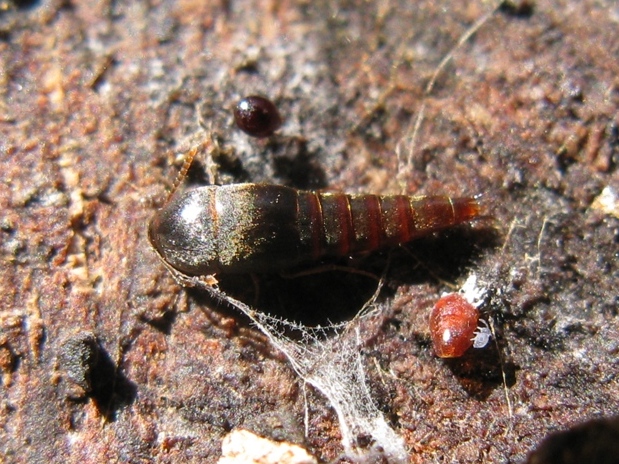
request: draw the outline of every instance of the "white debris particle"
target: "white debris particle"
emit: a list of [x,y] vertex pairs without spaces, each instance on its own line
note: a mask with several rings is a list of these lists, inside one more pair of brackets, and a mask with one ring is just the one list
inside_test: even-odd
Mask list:
[[483,286],[478,286],[477,276],[474,272],[467,279],[459,291],[459,292],[469,303],[478,308],[483,304],[485,296],[487,292],[487,288]]
[[317,464],[317,460],[304,449],[297,445],[286,442],[277,442],[258,436],[248,430],[237,429],[228,434],[222,441],[222,457],[219,459],[218,464]]
[[619,218],[619,203],[618,199],[617,194],[613,188],[607,185],[602,191],[593,201],[591,205],[591,209],[602,211],[604,213]]

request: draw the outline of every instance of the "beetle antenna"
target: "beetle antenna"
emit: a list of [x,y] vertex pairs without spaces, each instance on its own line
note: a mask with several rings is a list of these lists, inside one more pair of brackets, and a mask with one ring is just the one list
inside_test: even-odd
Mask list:
[[187,176],[189,170],[195,158],[199,151],[205,150],[211,147],[212,143],[209,137],[203,141],[203,142],[189,150],[185,156],[183,163],[179,172],[175,180],[169,193],[165,203],[169,202],[169,201],[176,192],[179,186]]

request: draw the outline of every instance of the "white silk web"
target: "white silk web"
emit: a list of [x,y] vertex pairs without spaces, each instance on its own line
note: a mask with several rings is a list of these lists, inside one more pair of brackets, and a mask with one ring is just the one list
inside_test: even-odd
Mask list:
[[368,305],[350,322],[322,327],[308,327],[271,316],[254,310],[247,305],[211,287],[211,293],[236,307],[249,317],[253,322],[268,338],[272,344],[284,353],[296,373],[306,382],[326,396],[337,415],[341,431],[343,448],[347,456],[359,462],[374,462],[378,456],[385,458],[391,463],[403,463],[408,461],[404,441],[393,429],[373,402],[367,385],[361,348],[362,342],[360,331],[360,323],[365,319],[379,316],[378,306]]

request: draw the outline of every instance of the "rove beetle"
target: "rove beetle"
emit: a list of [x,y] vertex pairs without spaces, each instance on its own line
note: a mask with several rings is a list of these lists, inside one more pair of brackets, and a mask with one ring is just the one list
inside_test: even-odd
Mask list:
[[[482,212],[477,198],[470,197],[385,195],[330,193],[297,190],[286,186],[267,184],[244,183],[219,186],[212,185],[194,188],[179,194],[173,189],[168,201],[154,216],[149,225],[148,234],[150,242],[165,264],[174,274],[177,279],[187,282],[202,278],[215,282],[213,274],[268,273],[280,272],[328,257],[342,257],[399,245],[449,227],[479,218]],[[175,187],[185,175],[198,149],[194,148],[188,155]]]

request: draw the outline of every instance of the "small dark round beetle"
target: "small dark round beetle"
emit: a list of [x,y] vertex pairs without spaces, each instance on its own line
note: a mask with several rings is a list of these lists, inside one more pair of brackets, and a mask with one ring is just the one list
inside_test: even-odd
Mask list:
[[385,196],[364,194],[322,193],[298,190],[284,186],[265,184],[234,184],[232,185],[199,187],[174,196],[152,219],[148,232],[151,243],[164,262],[180,279],[217,274],[278,272],[327,257],[341,257],[404,243],[442,229],[480,217],[480,206],[475,198],[453,198],[446,196],[422,196],[414,197],[402,195]]
[[234,115],[235,121],[238,127],[247,134],[251,136],[261,138],[270,136],[281,126],[282,122],[279,112],[274,104],[269,100],[260,96],[249,96],[239,101],[234,110]]

